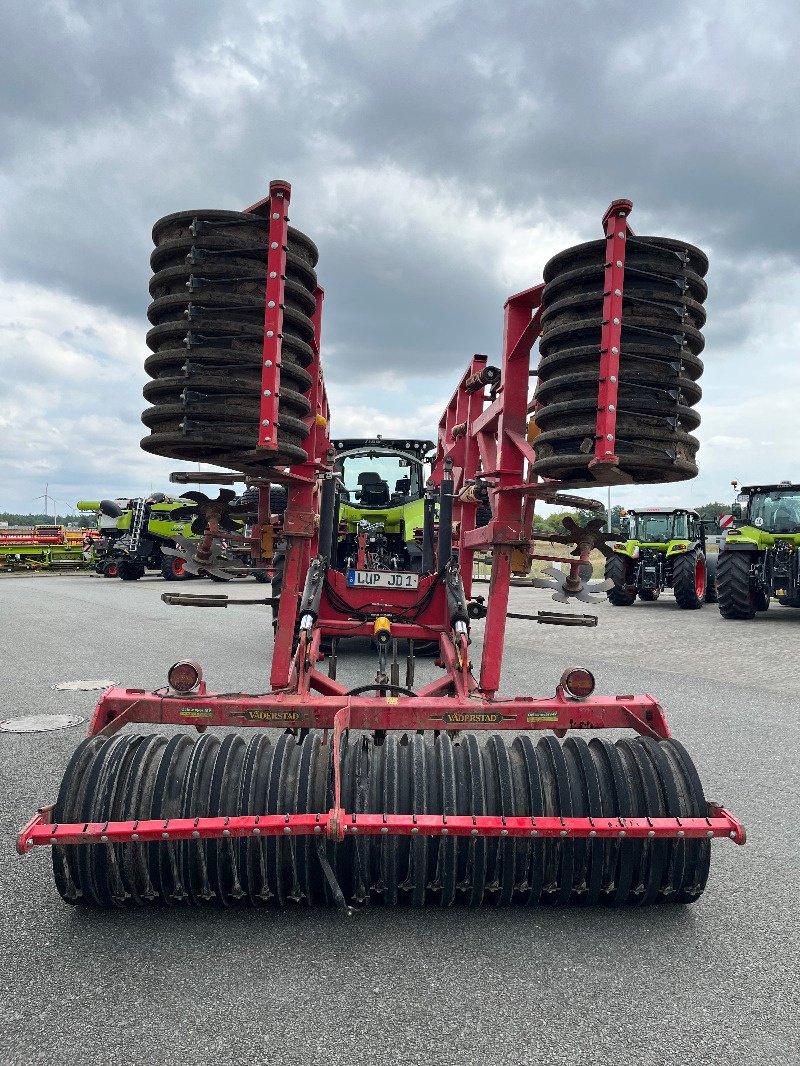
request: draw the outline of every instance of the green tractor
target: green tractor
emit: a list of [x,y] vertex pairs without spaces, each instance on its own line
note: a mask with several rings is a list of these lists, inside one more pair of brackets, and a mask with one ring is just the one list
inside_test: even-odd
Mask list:
[[102,543],[98,545],[96,571],[106,577],[118,577],[124,580],[139,580],[147,570],[159,571],[166,580],[181,580],[189,576],[184,572],[183,561],[179,558],[164,555],[161,550],[162,546],[174,547],[176,536],[192,537],[191,524],[196,515],[196,507],[193,501],[157,493],[147,498],[92,501],[78,501],[78,511],[93,511],[98,513],[98,527],[102,534]]
[[717,578],[720,614],[727,619],[752,619],[757,612],[767,610],[773,595],[783,606],[800,607],[800,485],[785,481],[777,484],[743,487],[733,507],[734,528],[726,529],[720,550]]
[[[331,566],[347,574],[348,583],[358,585],[368,580],[375,581],[374,572],[421,573],[423,566],[423,550],[421,532],[425,524],[426,463],[430,463],[429,453],[436,448],[432,441],[413,439],[387,439],[377,436],[373,438],[338,439],[331,442],[335,452],[335,496]],[[272,581],[273,617],[277,622],[278,602],[282,590],[285,549],[281,543],[274,552]],[[272,513],[280,513],[286,506],[285,499],[281,508],[272,505]]]
[[422,550],[417,541],[417,533],[424,525],[425,457],[435,447],[431,441],[376,438],[335,440],[335,466],[339,477],[337,558],[331,562],[339,569],[421,571]]
[[646,602],[656,601],[664,589],[672,588],[677,605],[684,609],[700,609],[705,602],[715,602],[716,559],[707,555],[705,526],[698,513],[684,508],[668,509],[651,508],[640,510],[628,509],[624,520],[628,525],[629,539],[611,544],[613,554],[606,559],[605,576],[614,583],[607,593],[609,601],[616,606],[631,606],[637,598]]

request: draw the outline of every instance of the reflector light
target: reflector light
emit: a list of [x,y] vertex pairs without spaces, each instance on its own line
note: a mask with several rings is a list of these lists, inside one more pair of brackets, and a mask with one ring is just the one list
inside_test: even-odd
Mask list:
[[173,690],[180,693],[187,693],[196,689],[202,680],[202,670],[198,663],[191,661],[179,661],[168,670],[168,683]]
[[595,689],[595,679],[591,672],[584,668],[569,668],[563,672],[559,685],[574,697],[582,699],[590,696]]

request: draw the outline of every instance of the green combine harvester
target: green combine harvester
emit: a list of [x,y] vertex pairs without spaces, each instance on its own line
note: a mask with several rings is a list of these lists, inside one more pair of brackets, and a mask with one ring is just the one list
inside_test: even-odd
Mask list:
[[717,579],[720,614],[727,619],[752,619],[758,611],[767,611],[773,595],[783,606],[800,607],[800,485],[783,481],[778,483],[742,488],[733,507],[733,515],[736,525],[726,531],[720,550]]
[[184,572],[183,559],[165,556],[161,546],[174,547],[176,537],[193,537],[191,526],[196,514],[196,506],[193,501],[158,493],[146,498],[93,501],[78,501],[77,510],[97,513],[98,527],[102,534],[102,543],[98,545],[96,571],[109,578],[118,577],[124,580],[139,580],[147,570],[160,572],[166,580],[181,580],[188,576]]
[[681,508],[671,509],[650,508],[641,510],[627,510],[625,520],[628,524],[629,539],[611,544],[613,553],[606,561],[605,576],[614,582],[606,595],[614,606],[631,606],[637,598],[646,602],[656,601],[664,589],[672,588],[677,605],[684,609],[700,609],[705,602],[715,602],[716,560],[707,554],[706,536],[703,521],[696,511]]

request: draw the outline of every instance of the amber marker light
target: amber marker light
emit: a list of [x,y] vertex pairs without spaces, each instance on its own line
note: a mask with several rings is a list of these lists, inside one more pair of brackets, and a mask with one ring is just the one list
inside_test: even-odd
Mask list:
[[186,660],[177,662],[169,669],[167,677],[169,685],[173,691],[183,694],[189,693],[198,688],[202,680],[202,670],[199,664],[193,661]]
[[595,689],[595,679],[591,672],[584,668],[568,668],[563,674],[560,681],[560,685],[567,693],[575,698],[582,699],[588,698]]

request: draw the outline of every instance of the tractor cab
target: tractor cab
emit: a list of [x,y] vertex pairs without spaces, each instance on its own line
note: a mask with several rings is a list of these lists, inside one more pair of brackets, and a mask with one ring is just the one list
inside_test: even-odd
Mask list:
[[362,556],[366,548],[368,563],[378,569],[396,570],[419,569],[421,550],[415,542],[415,530],[423,526],[426,467],[431,461],[429,455],[436,447],[430,440],[388,439],[377,436],[373,438],[334,440],[335,458],[334,463],[338,484],[338,540],[336,566],[340,568],[357,567],[360,547]]
[[800,486],[784,481],[774,485],[743,487],[736,501],[735,515],[739,526],[751,526],[766,533],[777,534],[800,534]]
[[695,511],[678,508],[669,510],[650,509],[640,510],[627,509],[627,517],[629,528],[629,539],[641,544],[667,545],[674,541],[704,541],[704,527],[699,514]]

